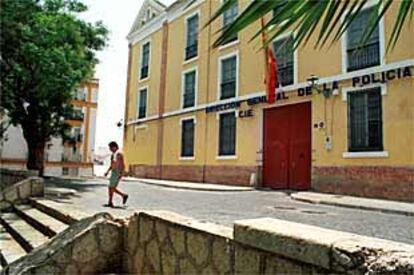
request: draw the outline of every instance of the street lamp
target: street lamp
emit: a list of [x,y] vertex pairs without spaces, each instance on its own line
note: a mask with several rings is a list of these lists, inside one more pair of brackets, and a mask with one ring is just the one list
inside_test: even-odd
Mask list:
[[313,74],[311,74],[310,77],[309,77],[306,79],[312,90],[316,90],[318,93],[322,93],[323,94],[325,98],[329,98],[332,94],[332,89],[331,89],[324,87],[324,89],[320,89],[318,86],[319,77]]

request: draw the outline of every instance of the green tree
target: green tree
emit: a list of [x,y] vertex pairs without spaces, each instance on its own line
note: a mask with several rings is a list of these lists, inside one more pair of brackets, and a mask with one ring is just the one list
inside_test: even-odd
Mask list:
[[94,67],[98,62],[95,52],[104,48],[107,37],[107,30],[101,22],[90,23],[80,19],[78,15],[87,10],[86,6],[77,0],[0,0],[0,25],[1,29],[0,42],[1,52],[0,56],[1,82],[1,108],[7,111],[7,115],[12,125],[21,125],[28,148],[27,168],[37,170],[42,175],[45,144],[53,137],[63,136],[69,127],[64,121],[73,111],[69,101],[74,97],[76,88],[83,81],[93,76]]
[[[307,42],[314,33],[318,25],[321,27],[317,37],[317,41],[315,46],[324,46],[328,41],[335,42],[343,35],[351,23],[362,10],[370,1],[368,0],[253,0],[231,25],[229,25],[215,42],[213,46],[220,46],[225,40],[268,14],[272,12],[273,16],[256,34],[253,38],[258,37],[264,30],[267,34],[267,43],[269,43],[289,29],[295,30],[298,34],[294,37],[295,47]],[[365,29],[363,37],[361,37],[361,45],[367,40],[375,29],[376,25],[386,13],[390,11],[390,8],[393,3],[398,4],[398,15],[395,19],[394,25],[388,43],[388,50],[393,48],[396,44],[404,24],[414,15],[414,0],[378,0],[374,7],[370,16],[369,22]],[[215,20],[234,4],[239,0],[225,0],[221,6],[208,22],[210,23]]]

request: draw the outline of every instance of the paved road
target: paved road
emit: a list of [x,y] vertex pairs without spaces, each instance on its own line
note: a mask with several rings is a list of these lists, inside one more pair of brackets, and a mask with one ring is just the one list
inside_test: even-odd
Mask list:
[[[192,191],[152,186],[137,182],[121,182],[120,187],[131,195],[126,208],[109,209],[102,206],[107,201],[107,189],[106,181],[98,179],[94,180],[55,180],[47,180],[47,186],[55,186],[76,189],[78,192],[63,202],[68,203],[85,211],[92,213],[107,211],[118,216],[125,217],[137,210],[168,210],[203,221],[213,222],[230,226],[237,220],[264,217],[270,217],[308,224],[370,236],[414,244],[414,217],[363,210],[324,205],[310,204],[293,200],[284,192],[268,191],[231,192]],[[121,197],[115,197],[115,204],[121,205]]]

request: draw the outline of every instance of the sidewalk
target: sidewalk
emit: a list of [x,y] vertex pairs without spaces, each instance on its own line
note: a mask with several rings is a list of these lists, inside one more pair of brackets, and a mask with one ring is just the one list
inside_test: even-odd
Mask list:
[[370,210],[379,211],[388,213],[401,214],[409,216],[414,216],[414,203],[408,203],[395,201],[376,199],[349,196],[332,194],[327,194],[311,192],[299,192],[291,194],[291,198],[295,200],[307,202],[311,203],[331,205],[338,206],[363,209]]
[[155,186],[190,190],[203,191],[218,191],[225,192],[246,191],[251,191],[255,189],[251,187],[222,185],[203,183],[186,182],[166,180],[147,179],[130,177],[125,177],[121,180],[131,182],[135,181]]

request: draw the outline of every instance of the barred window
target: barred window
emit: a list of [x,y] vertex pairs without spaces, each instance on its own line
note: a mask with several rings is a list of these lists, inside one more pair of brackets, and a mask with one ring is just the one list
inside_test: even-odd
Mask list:
[[347,71],[353,71],[370,67],[375,66],[380,64],[380,52],[379,29],[379,25],[377,24],[376,28],[369,38],[365,44],[361,45],[360,43],[365,29],[368,24],[373,11],[373,9],[366,9],[356,16],[354,20],[350,25],[347,31]]
[[143,45],[142,50],[141,66],[140,71],[140,79],[144,79],[148,77],[149,73],[149,67],[150,49],[150,42],[148,42]]
[[[235,4],[228,9],[223,13],[223,28],[224,30],[229,27],[230,24],[237,18],[238,14],[238,3],[236,2]],[[226,39],[222,44],[224,45],[235,41],[238,39],[238,35],[236,34],[235,34]]]
[[195,106],[195,100],[196,80],[196,71],[192,71],[184,74],[184,78],[183,99],[183,108],[186,108]]
[[236,118],[234,112],[220,114],[219,137],[219,156],[231,156],[235,155],[236,143]]
[[273,44],[273,48],[275,55],[277,66],[277,82],[278,80],[277,86],[285,86],[290,85],[294,83],[294,44],[293,35],[289,36],[289,37],[275,41]]
[[199,18],[198,13],[187,20],[187,44],[185,52],[185,60],[188,60],[197,56],[198,54],[198,36]]
[[382,107],[381,88],[373,88],[371,89],[349,93],[348,94],[348,126],[349,152],[374,151],[383,151],[382,120]]
[[233,56],[228,58],[221,60],[221,71],[220,94],[220,98],[221,100],[231,98],[236,96],[236,92],[237,70],[237,56]]
[[138,119],[144,118],[146,117],[147,109],[147,89],[142,89],[139,91],[138,102]]
[[190,119],[186,120],[182,120],[182,134],[181,139],[182,143],[181,150],[181,157],[193,157],[194,155],[194,128],[195,122],[194,124],[194,119]]

